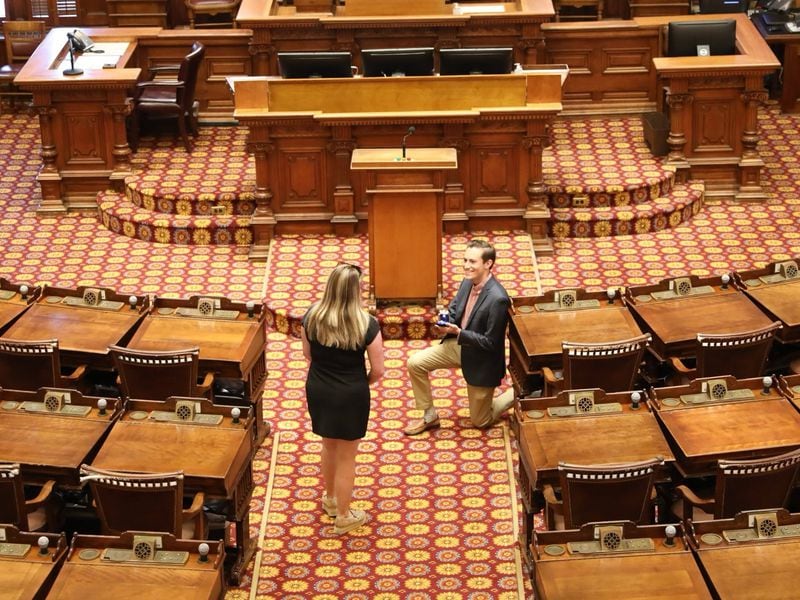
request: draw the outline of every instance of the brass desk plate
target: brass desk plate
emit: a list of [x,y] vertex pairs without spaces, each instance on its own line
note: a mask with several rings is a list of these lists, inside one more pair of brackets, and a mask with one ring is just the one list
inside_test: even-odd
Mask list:
[[17,293],[12,290],[0,290],[0,300],[9,300],[15,296],[16,294]]
[[749,279],[745,281],[745,284],[749,287],[747,288],[753,287],[757,287],[761,285],[762,283],[763,282],[759,279]]
[[0,404],[0,408],[4,409],[5,410],[12,410],[16,409],[19,405],[19,403],[15,401],[9,401],[4,401]]
[[528,305],[524,305],[524,306],[515,307],[515,310],[519,313],[524,314],[528,314],[534,312],[535,309],[536,308]]
[[674,290],[668,290],[652,292],[651,295],[654,300],[665,300],[691,296],[695,296],[713,294],[715,290],[710,286],[698,286],[696,287],[692,287],[690,291],[686,294],[682,295],[677,294]]
[[91,412],[92,408],[88,406],[65,404],[57,411],[48,410],[44,402],[25,401],[20,404],[19,409],[28,412],[54,414],[62,416],[70,416],[85,417]]
[[223,416],[216,414],[195,414],[193,420],[187,420],[179,418],[173,411],[152,411],[149,415],[150,418],[158,422],[168,422],[198,425],[216,426],[222,423]]
[[215,309],[212,314],[205,314],[196,308],[180,307],[174,311],[174,314],[184,317],[201,318],[210,318],[228,320],[234,320],[238,317],[239,313],[238,311],[230,310],[225,310]]
[[760,276],[759,279],[762,283],[769,284],[779,283],[787,280],[785,276],[779,273],[775,273],[770,275]]
[[566,551],[563,545],[555,544],[552,544],[545,546],[544,551],[547,555],[554,556],[558,556],[563,555]]
[[723,540],[722,536],[718,534],[714,533],[707,533],[700,536],[701,541],[707,544],[712,545],[716,545],[720,544]]
[[165,315],[163,316],[170,315],[174,313],[175,313],[176,309],[169,307],[162,307],[157,309],[157,313],[160,315]]
[[550,417],[578,417],[588,415],[622,413],[623,409],[621,403],[604,403],[602,404],[594,404],[591,411],[585,412],[579,411],[576,406],[548,407],[547,412]]
[[689,394],[680,396],[680,400],[685,404],[692,405],[716,403],[736,401],[747,400],[751,400],[756,397],[751,389],[738,389],[736,390],[728,390],[725,395],[719,398],[713,398],[707,393]]
[[90,561],[94,560],[100,556],[100,551],[96,549],[92,548],[82,549],[78,554],[78,557],[82,560]]
[[596,299],[585,299],[583,300],[577,300],[571,305],[567,307],[561,305],[557,302],[541,303],[534,305],[535,310],[543,312],[564,311],[568,311],[600,308],[600,302]]
[[0,544],[0,556],[11,557],[22,557],[26,555],[31,548],[30,544],[5,542]]
[[651,552],[655,551],[655,546],[652,538],[641,538],[637,539],[622,539],[619,543],[619,547],[615,549],[604,548],[599,540],[576,542],[569,542],[567,545],[568,549],[571,554],[610,554],[630,552]]
[[652,297],[648,294],[642,294],[637,296],[636,295],[635,299],[637,302],[644,303],[648,302],[652,300]]
[[525,415],[529,417],[529,418],[536,419],[542,418],[545,416],[545,412],[540,410],[530,410],[525,412]]
[[129,418],[133,420],[144,420],[148,418],[149,414],[145,411],[134,411],[129,414]]
[[63,303],[69,306],[73,306],[103,310],[117,311],[125,305],[123,303],[118,301],[102,300],[96,305],[91,305],[86,303],[83,298],[68,296],[63,299]]
[[111,562],[134,563],[139,564],[143,562],[156,563],[167,565],[185,565],[189,557],[189,552],[183,551],[167,551],[157,550],[154,555],[153,559],[145,561],[136,557],[132,549],[112,548],[106,548],[103,553],[103,560],[107,560]]
[[778,525],[771,535],[760,535],[756,528],[751,528],[736,530],[724,530],[722,534],[725,539],[729,542],[747,542],[758,541],[766,539],[793,538],[800,537],[800,525]]

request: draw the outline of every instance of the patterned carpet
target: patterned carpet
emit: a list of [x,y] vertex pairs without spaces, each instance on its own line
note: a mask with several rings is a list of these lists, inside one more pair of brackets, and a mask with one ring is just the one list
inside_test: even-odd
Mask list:
[[[369,511],[370,523],[359,531],[337,538],[330,533],[330,522],[320,512],[319,440],[311,434],[303,398],[305,364],[297,338],[274,332],[269,335],[269,377],[264,411],[275,432],[255,456],[256,488],[251,511],[251,534],[260,536],[259,550],[242,587],[228,592],[228,598],[299,599],[521,599],[531,593],[514,546],[518,526],[519,502],[513,475],[517,460],[506,422],[483,434],[470,427],[459,373],[436,373],[436,403],[444,417],[442,429],[410,441],[401,434],[412,398],[404,370],[406,356],[431,342],[420,339],[386,341],[388,375],[375,391],[371,424],[357,467],[356,507]],[[309,270],[321,256],[326,262],[363,258],[364,242],[317,237],[317,250],[305,257],[307,238],[286,238],[277,243],[270,265],[248,263],[245,250],[232,246],[174,246],[143,242],[109,232],[92,213],[37,217],[33,211],[40,198],[36,175],[39,163],[37,122],[27,116],[2,115],[0,123],[0,231],[5,241],[0,247],[0,275],[17,282],[47,283],[68,287],[93,284],[112,287],[124,293],[151,293],[170,297],[212,292],[240,299],[262,299],[268,287],[306,304],[318,295],[319,273],[297,273],[294,283],[277,249],[294,251]],[[797,227],[800,208],[800,118],[780,115],[773,104],[758,123],[764,142],[759,147],[767,164],[765,179],[772,194],[769,203],[757,205],[709,203],[690,223],[668,232],[611,238],[557,240],[555,255],[517,264],[520,239],[516,232],[496,234],[505,254],[501,266],[508,285],[521,293],[536,294],[541,287],[582,286],[593,288],[651,282],[676,273],[706,274],[751,267],[800,254],[800,234]],[[446,282],[451,286],[457,278],[459,239],[456,235],[448,243]],[[158,152],[172,152],[172,146],[160,143]]]

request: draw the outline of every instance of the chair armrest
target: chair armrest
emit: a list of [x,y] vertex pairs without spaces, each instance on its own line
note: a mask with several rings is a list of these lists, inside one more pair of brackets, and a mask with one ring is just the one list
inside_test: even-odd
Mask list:
[[204,376],[203,381],[198,384],[197,386],[202,393],[204,394],[210,390],[211,390],[214,382],[214,377],[215,377],[213,372],[207,372]]
[[545,379],[547,383],[556,385],[563,380],[559,379],[557,376],[553,370],[547,367],[542,367],[542,374]]
[[547,504],[547,507],[555,513],[559,514],[563,514],[563,501],[557,498],[554,488],[549,484],[544,484],[542,492]]
[[79,381],[83,376],[87,368],[87,365],[78,365],[73,372],[68,375],[62,375],[61,378],[65,380],[72,381]]
[[711,498],[703,498],[699,496],[687,486],[683,484],[676,486],[675,490],[685,501],[694,506],[705,507],[713,507],[715,503],[715,499]]
[[148,68],[148,72],[151,73],[168,72],[172,72],[179,71],[181,65],[177,64],[167,65],[156,66]]
[[165,80],[155,80],[151,81],[141,82],[137,84],[137,88],[142,89],[152,87],[168,87],[172,88],[181,87],[185,85],[185,81],[175,80]]
[[43,486],[35,498],[26,501],[25,504],[27,513],[33,512],[42,506],[47,501],[51,494],[55,485],[55,480],[48,480]]
[[691,368],[685,365],[681,359],[674,357],[670,357],[670,362],[672,366],[677,372],[688,375],[696,374],[697,371],[696,368]]
[[193,518],[202,512],[205,496],[204,492],[199,492],[195,494],[193,499],[192,504],[189,508],[182,510],[182,514],[185,519],[189,519]]

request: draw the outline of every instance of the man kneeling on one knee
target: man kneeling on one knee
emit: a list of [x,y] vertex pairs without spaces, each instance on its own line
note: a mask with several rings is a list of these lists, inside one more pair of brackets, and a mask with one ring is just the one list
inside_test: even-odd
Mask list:
[[505,373],[505,353],[504,346],[510,302],[507,292],[491,273],[496,259],[495,249],[485,240],[472,240],[467,245],[464,255],[465,278],[449,307],[449,323],[434,326],[434,332],[445,337],[438,343],[409,357],[407,365],[417,409],[424,410],[423,419],[413,423],[403,432],[407,435],[416,435],[428,430],[440,427],[440,420],[432,399],[429,372],[438,369],[460,367],[466,380],[470,417],[473,424],[480,428],[490,427],[513,403],[514,397],[512,389],[494,400],[495,388],[500,384]]

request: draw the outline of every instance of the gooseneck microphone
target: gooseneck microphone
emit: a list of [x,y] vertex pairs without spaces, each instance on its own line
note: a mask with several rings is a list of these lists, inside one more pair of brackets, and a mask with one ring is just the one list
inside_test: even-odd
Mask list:
[[406,142],[407,138],[415,132],[415,126],[412,125],[408,127],[406,134],[402,137],[402,158],[405,159],[406,157]]
[[71,33],[67,32],[68,44],[68,49],[70,61],[70,68],[62,71],[62,74],[69,76],[79,75],[83,73],[83,70],[79,68],[75,68],[74,61],[74,52],[75,36]]

